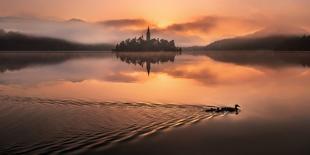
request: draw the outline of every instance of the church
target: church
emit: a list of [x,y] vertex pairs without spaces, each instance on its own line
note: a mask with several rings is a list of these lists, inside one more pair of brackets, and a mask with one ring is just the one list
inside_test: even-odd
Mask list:
[[147,37],[147,41],[150,41],[151,37],[151,35],[149,27],[148,27],[146,35]]
[[169,41],[164,39],[158,39],[160,38],[155,39],[154,37],[152,40],[151,36],[151,32],[150,27],[148,27],[146,33],[146,41],[143,37],[143,35],[137,39],[136,37],[131,39],[127,39],[118,43],[113,51],[117,52],[128,51],[152,51],[181,51],[182,49],[178,47],[175,46],[175,44],[174,40]]

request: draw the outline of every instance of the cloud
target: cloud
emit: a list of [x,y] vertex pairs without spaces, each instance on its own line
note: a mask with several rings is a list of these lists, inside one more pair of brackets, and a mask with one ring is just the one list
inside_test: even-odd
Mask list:
[[[88,43],[115,43],[122,39],[126,38],[134,34],[130,31],[122,31],[119,29],[110,29],[106,26],[103,26],[96,23],[86,22],[87,21],[82,22],[78,19],[66,21],[48,20],[33,18],[9,17],[0,17],[0,29],[3,29],[7,31],[15,31],[31,35],[40,36],[45,36],[64,39],[77,42]],[[79,20],[79,22],[76,21]]]
[[40,36],[46,36],[80,42],[85,43],[116,43],[127,38],[138,37],[145,33],[147,26],[151,26],[152,37],[157,38],[163,38],[175,41],[178,46],[206,45],[211,42],[221,39],[246,35],[250,34],[264,27],[269,26],[270,28],[270,22],[266,23],[260,15],[256,15],[249,18],[222,16],[204,16],[187,21],[174,23],[165,27],[160,27],[155,24],[144,19],[115,19],[102,21],[93,23],[76,19],[68,21],[47,20],[35,18],[7,17],[0,17],[0,29],[15,31]]
[[84,43],[115,43],[127,38],[137,37],[145,33],[147,26],[150,25],[152,29],[152,33],[154,37],[166,38],[172,40],[172,39],[176,40],[178,44],[184,45],[202,41],[200,38],[194,35],[189,35],[177,34],[173,32],[163,31],[162,29],[158,29],[156,25],[142,19],[129,19],[111,20],[93,23],[85,21],[81,22],[78,19],[66,21],[61,21],[47,20],[32,18],[8,17],[0,17],[0,29],[3,29],[7,31],[16,31],[32,35],[41,36],[46,36],[55,38],[59,38]]
[[213,41],[229,37],[234,37],[248,34],[253,32],[264,26],[261,22],[255,20],[244,18],[231,17],[213,16],[205,16],[192,20],[192,21],[176,23],[170,25],[164,28],[156,28],[152,30],[154,34],[163,37],[176,40],[176,42],[186,46],[195,45],[205,45]]
[[173,24],[167,27],[166,30],[169,31],[174,31],[183,32],[194,31],[207,32],[211,29],[215,27],[217,27],[216,26],[220,19],[216,17],[210,16],[190,22],[182,23]]
[[100,22],[98,22],[99,24],[110,27],[118,27],[116,28],[123,27],[144,27],[149,25],[150,23],[143,19],[117,19],[115,20],[108,20]]

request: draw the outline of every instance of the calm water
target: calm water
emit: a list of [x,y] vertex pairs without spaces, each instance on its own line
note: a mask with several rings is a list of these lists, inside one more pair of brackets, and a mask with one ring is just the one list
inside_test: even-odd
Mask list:
[[[295,53],[251,52],[227,52],[145,53],[71,53],[39,54],[34,53],[14,54],[4,53],[0,54],[0,146],[1,152],[16,153],[80,153],[92,150],[104,150],[109,147],[151,135],[161,134],[161,132],[183,126],[189,127],[196,123],[208,123],[208,119],[220,117],[227,117],[230,123],[251,122],[243,126],[248,127],[257,124],[279,124],[274,126],[257,126],[258,134],[260,128],[272,132],[290,135],[281,142],[292,141],[297,144],[292,146],[292,150],[304,149],[308,153],[306,147],[310,142],[307,132],[310,127],[309,101],[310,83],[310,54],[302,52]],[[232,106],[239,103],[242,110],[240,114],[212,114],[202,111],[208,106]],[[296,137],[305,137],[297,140]]]

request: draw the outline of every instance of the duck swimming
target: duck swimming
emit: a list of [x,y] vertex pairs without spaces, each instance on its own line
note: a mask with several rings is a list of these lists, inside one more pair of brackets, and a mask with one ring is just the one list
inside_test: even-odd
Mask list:
[[236,112],[237,115],[240,110],[239,107],[241,107],[237,104],[236,103],[235,107],[219,107],[206,109],[205,111],[208,112],[222,113],[227,112]]

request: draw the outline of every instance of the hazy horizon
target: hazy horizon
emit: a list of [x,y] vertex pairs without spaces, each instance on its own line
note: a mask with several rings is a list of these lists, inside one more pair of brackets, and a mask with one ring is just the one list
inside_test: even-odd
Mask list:
[[0,28],[9,31],[16,31],[33,35],[53,37],[85,43],[115,43],[121,40],[131,37],[140,37],[144,32],[148,25],[152,28],[153,37],[160,38],[174,39],[178,45],[184,46],[199,45],[205,45],[216,40],[250,34],[267,27],[273,29],[278,33],[292,33],[309,32],[310,28],[310,11],[305,7],[309,6],[310,2],[305,0],[285,0],[267,1],[249,0],[251,1],[238,0],[235,2],[224,0],[220,2],[213,0],[207,2],[202,0],[190,1],[186,0],[178,1],[142,1],[138,0],[134,1],[109,1],[105,0],[101,1],[95,0],[85,1],[81,0],[75,1],[45,1],[44,3],[38,0],[31,0],[26,2],[13,0],[10,1],[2,0],[0,8]]

